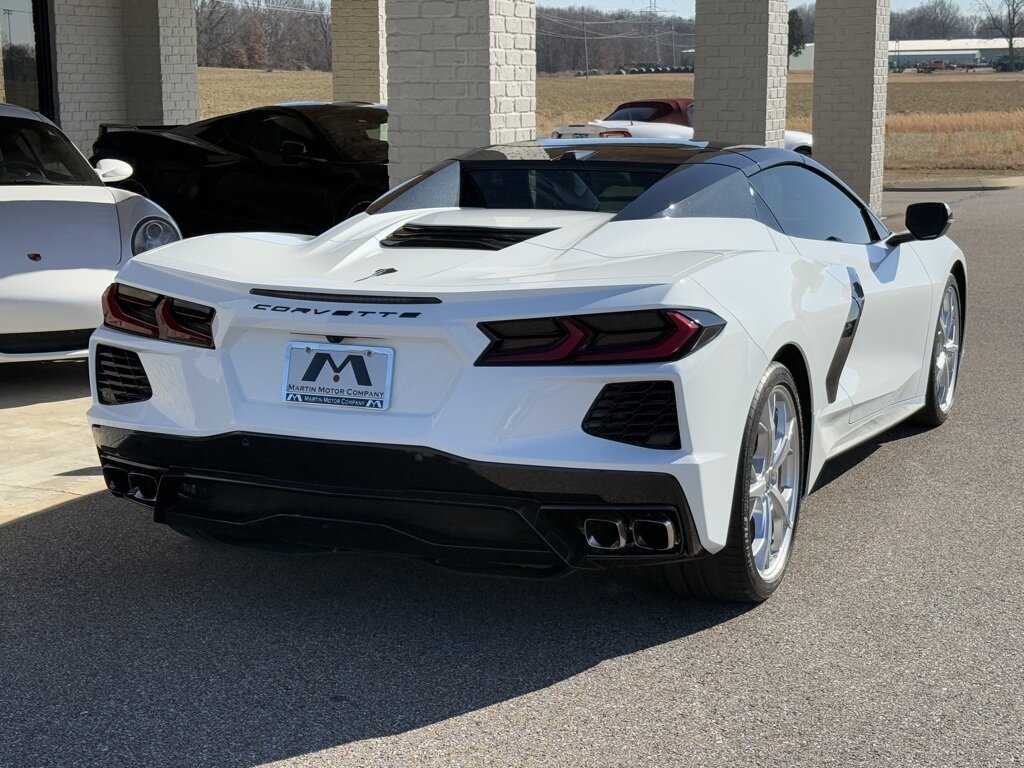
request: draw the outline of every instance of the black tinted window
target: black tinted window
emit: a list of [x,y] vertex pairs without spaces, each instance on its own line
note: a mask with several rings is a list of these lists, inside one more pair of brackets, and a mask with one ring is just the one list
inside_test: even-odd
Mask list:
[[310,114],[311,119],[324,131],[344,159],[359,161],[388,162],[387,123],[388,113],[382,109],[367,107],[356,109],[341,109],[335,108],[319,110]]
[[619,213],[615,220],[630,220],[656,218],[758,218],[751,188],[744,174],[734,167],[705,163],[683,166],[663,179]]
[[662,177],[663,171],[605,168],[589,168],[586,163],[571,164],[560,161],[540,167],[522,167],[513,162],[498,168],[482,168],[464,167],[460,205],[466,207],[587,211],[616,213],[642,194]]
[[625,121],[648,122],[654,121],[669,112],[669,108],[664,105],[644,105],[620,108],[615,111],[605,119],[611,121]]
[[787,165],[767,169],[751,177],[750,182],[762,197],[775,216],[784,232],[795,237],[819,240],[830,240],[851,243],[868,243],[875,240],[860,206],[843,191],[828,180],[805,167]]

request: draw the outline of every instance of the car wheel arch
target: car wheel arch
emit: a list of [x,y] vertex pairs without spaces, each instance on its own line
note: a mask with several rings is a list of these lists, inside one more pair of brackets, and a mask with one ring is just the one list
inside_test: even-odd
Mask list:
[[801,424],[804,440],[804,464],[802,468],[804,495],[809,491],[808,476],[810,463],[809,459],[813,446],[813,412],[814,400],[809,368],[803,352],[797,344],[790,342],[782,346],[772,358],[772,362],[777,362],[785,366],[790,372],[797,385],[802,417]]
[[967,290],[967,281],[966,270],[963,260],[957,259],[952,266],[949,272],[957,279],[961,309],[961,332],[962,336],[966,336],[968,313]]

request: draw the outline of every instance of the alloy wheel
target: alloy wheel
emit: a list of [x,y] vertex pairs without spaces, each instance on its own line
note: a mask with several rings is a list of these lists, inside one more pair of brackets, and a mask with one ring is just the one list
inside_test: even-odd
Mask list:
[[959,295],[956,286],[948,284],[944,292],[936,329],[933,386],[934,401],[943,413],[947,413],[952,406],[960,361],[961,319]]
[[784,569],[791,549],[800,493],[801,453],[801,432],[793,396],[787,386],[777,385],[770,392],[752,436],[754,443],[749,474],[748,513],[751,553],[754,566],[763,580],[771,582],[780,576]]

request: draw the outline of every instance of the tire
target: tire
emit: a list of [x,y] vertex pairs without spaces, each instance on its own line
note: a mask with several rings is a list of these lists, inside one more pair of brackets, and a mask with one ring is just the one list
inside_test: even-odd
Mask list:
[[929,360],[929,372],[925,406],[913,416],[916,423],[926,427],[937,427],[945,422],[953,407],[962,354],[963,326],[963,311],[960,288],[957,278],[951,274],[947,279],[936,322],[931,353]]
[[793,150],[797,153],[808,157],[812,157],[812,151],[811,147],[805,146],[801,146]]
[[[676,595],[736,602],[759,603],[771,596],[783,581],[793,550],[804,478],[804,446],[803,417],[797,386],[789,370],[779,363],[771,363],[755,391],[744,429],[727,544],[720,552],[688,561],[640,569],[645,577]],[[781,414],[779,402],[785,410],[785,430],[789,436],[789,450],[781,457],[777,472],[756,478],[755,460],[764,465],[763,459],[770,455],[761,429],[770,398],[776,399],[773,419],[777,423]],[[765,506],[774,509],[769,500],[772,487],[780,489],[778,514],[764,515]],[[766,492],[752,501],[751,491],[760,482]],[[755,562],[754,548],[760,538],[761,563]],[[765,543],[765,525],[773,533]],[[771,552],[777,536],[778,548],[773,558]],[[770,484],[771,477],[776,477],[777,487]],[[760,524],[761,537],[755,535]]]

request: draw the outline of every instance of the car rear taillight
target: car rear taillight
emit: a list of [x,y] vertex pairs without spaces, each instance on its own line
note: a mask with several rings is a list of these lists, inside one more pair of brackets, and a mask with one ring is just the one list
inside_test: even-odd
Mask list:
[[631,138],[632,134],[627,130],[612,130],[610,131],[604,131],[599,133],[599,138]]
[[113,283],[103,294],[102,301],[104,325],[132,334],[213,349],[214,345],[212,330],[212,322],[216,312],[213,308],[116,283]]
[[480,323],[479,328],[491,339],[491,343],[476,362],[478,366],[507,365],[556,365],[645,363],[677,360],[703,346],[720,333],[726,322],[714,313],[701,310],[643,310],[637,311]]

